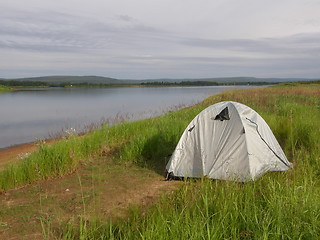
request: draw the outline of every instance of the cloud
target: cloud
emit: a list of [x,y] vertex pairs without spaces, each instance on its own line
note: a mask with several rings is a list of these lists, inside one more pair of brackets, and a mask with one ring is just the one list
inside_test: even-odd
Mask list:
[[187,39],[181,42],[183,44],[194,47],[199,47],[213,49],[222,49],[237,52],[251,53],[255,53],[269,55],[291,55],[308,55],[314,53],[319,53],[320,47],[318,43],[320,42],[320,33],[305,33],[307,34],[302,34],[284,37],[280,38],[256,39],[227,39],[223,40],[207,39]]
[[[77,74],[101,75],[122,78],[201,77],[250,75],[255,76],[296,76],[304,74],[308,77],[319,76],[320,32],[316,9],[320,7],[313,1],[308,1],[304,4],[297,0],[279,2],[280,10],[275,10],[264,1],[247,5],[234,0],[222,1],[210,1],[202,0],[198,3],[190,1],[168,4],[170,1],[158,2],[154,6],[146,1],[135,3],[123,1],[112,4],[97,0],[93,0],[92,5],[81,0],[78,5],[72,0],[66,0],[64,4],[53,2],[31,0],[30,6],[19,5],[20,1],[13,0],[6,3],[0,11],[0,49],[5,60],[0,60],[1,77],[15,77],[24,75]],[[291,7],[289,11],[285,13],[281,10]],[[244,0],[249,4],[252,0]],[[291,16],[296,12],[296,17]]]
[[94,49],[98,50],[111,48],[115,45],[130,45],[143,39],[149,35],[157,35],[157,29],[142,24],[128,16],[111,16],[105,21],[69,14],[64,14],[57,12],[48,11],[43,13],[23,12],[18,12],[12,16],[7,16],[6,20],[0,22],[0,34],[1,38],[0,47],[24,50],[28,51],[57,52],[81,52]]

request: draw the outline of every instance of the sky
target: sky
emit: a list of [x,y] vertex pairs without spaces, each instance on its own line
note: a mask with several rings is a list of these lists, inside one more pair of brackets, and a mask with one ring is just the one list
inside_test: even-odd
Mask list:
[[320,78],[320,0],[142,0],[27,0],[0,0],[0,78],[12,78],[57,75],[92,75],[126,79],[189,78],[230,77],[240,76],[294,78]]

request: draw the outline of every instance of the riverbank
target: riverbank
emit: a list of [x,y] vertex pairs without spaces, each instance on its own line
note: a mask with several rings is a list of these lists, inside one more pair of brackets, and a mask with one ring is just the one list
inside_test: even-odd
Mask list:
[[26,155],[33,151],[37,149],[37,144],[35,143],[26,143],[28,144],[23,144],[6,148],[2,149],[0,149],[0,169],[1,169],[7,164],[9,164],[15,162],[19,157],[20,156]]
[[[22,167],[10,167],[0,175],[2,189],[0,219],[0,232],[4,237],[36,234],[38,238],[97,239],[173,239],[230,239],[310,238],[318,238],[320,234],[320,183],[318,176],[320,169],[320,135],[318,121],[320,117],[319,100],[320,84],[302,85],[296,84],[292,86],[279,86],[246,90],[229,91],[211,97],[199,104],[155,118],[136,122],[119,124],[111,127],[106,126],[83,137],[71,136],[49,146],[41,141],[36,151],[21,161]],[[241,185],[230,182],[201,180],[182,182],[162,182],[162,172],[167,161],[187,124],[202,110],[210,105],[225,100],[239,101],[254,109],[266,120],[285,152],[290,162],[294,162],[294,168],[286,172],[265,174],[258,182]],[[124,208],[113,208],[118,204]],[[160,198],[160,193],[167,194]]]
[[13,89],[9,87],[3,86],[0,85],[0,92],[12,91]]
[[[37,142],[33,142],[16,145],[4,148],[0,148],[0,171],[7,165],[18,162],[23,158],[24,158],[39,148],[39,141]],[[45,141],[49,144],[51,144],[57,141],[59,141],[59,139],[49,139]]]

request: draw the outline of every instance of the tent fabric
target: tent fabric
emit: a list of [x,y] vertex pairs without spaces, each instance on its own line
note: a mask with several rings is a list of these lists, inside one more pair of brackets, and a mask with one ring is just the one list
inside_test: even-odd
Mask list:
[[213,179],[231,180],[243,182],[257,179],[263,174],[269,171],[284,171],[289,169],[292,165],[287,159],[284,153],[268,125],[258,113],[244,104],[230,101],[215,104],[209,107],[204,110],[194,118],[183,133],[166,167],[166,169],[170,176],[181,177],[189,177],[200,178],[206,176]]

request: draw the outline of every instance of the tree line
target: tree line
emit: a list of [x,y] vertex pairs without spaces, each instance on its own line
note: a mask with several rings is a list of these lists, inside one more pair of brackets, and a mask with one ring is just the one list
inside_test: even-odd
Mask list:
[[0,85],[4,86],[13,87],[23,86],[22,87],[28,86],[32,86],[36,87],[40,86],[49,87],[50,84],[46,82],[36,81],[25,81],[9,80],[0,80]]
[[[264,85],[271,84],[271,83],[265,82],[232,82],[220,83],[208,81],[191,81],[173,82],[169,82],[159,81],[157,82],[147,82],[141,83],[141,85],[150,86],[212,86],[231,85]],[[272,84],[276,84],[274,83],[272,83]]]
[[92,84],[87,82],[81,83],[74,83],[66,82],[56,83],[52,83],[40,81],[27,81],[9,80],[0,80],[0,85],[10,87],[74,87],[102,87],[114,85],[116,84],[95,84],[97,83]]
[[[232,85],[266,85],[272,83],[266,82],[230,82],[222,83],[207,81],[193,81],[171,82],[160,81],[150,82],[146,82],[134,84],[118,84],[90,83],[86,82],[80,83],[74,83],[66,82],[54,83],[39,81],[29,81],[7,80],[0,80],[0,85],[10,87],[99,87],[122,86],[136,86],[140,84],[142,86],[209,86]],[[271,84],[276,84],[275,82]]]

